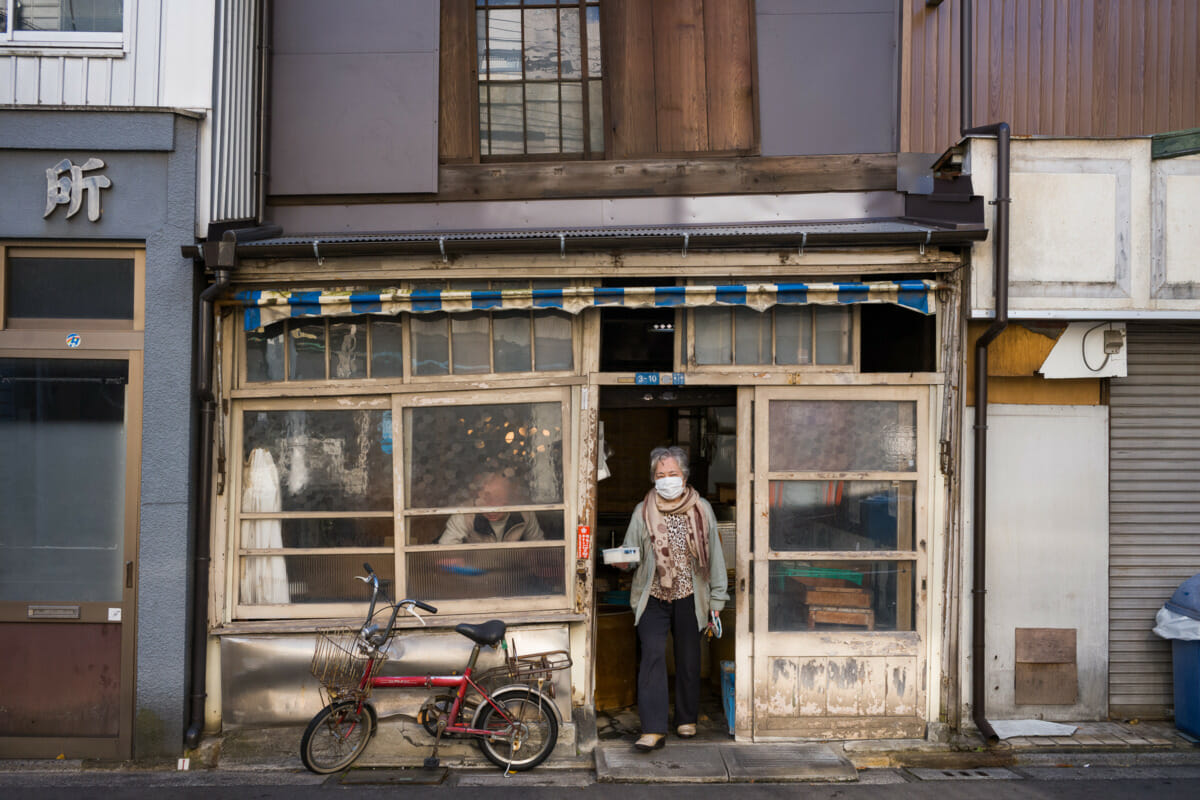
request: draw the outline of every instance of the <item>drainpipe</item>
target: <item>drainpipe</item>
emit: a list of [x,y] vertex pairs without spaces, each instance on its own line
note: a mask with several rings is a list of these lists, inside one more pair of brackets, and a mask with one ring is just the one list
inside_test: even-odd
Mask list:
[[211,551],[210,543],[213,437],[216,403],[212,388],[214,324],[219,324],[213,318],[214,303],[229,288],[232,269],[237,265],[236,248],[238,242],[274,237],[282,234],[282,227],[273,225],[224,231],[219,243],[207,243],[202,249],[205,266],[214,272],[214,282],[201,293],[199,299],[197,347],[197,373],[195,377],[195,396],[200,401],[198,486],[196,500],[194,553],[192,566],[190,687],[189,724],[184,736],[185,746],[190,749],[198,746],[203,731],[205,713],[208,622],[207,610]]
[[985,635],[986,557],[986,473],[988,382],[988,348],[1008,325],[1009,224],[1010,126],[1004,122],[978,127],[970,127],[973,120],[973,36],[972,1],[961,2],[960,27],[960,122],[962,134],[996,135],[997,139],[996,213],[994,229],[993,278],[995,309],[993,322],[976,343],[974,369],[975,406],[973,500],[973,520],[972,717],[981,735],[989,743],[999,740],[986,715],[986,639]]
[[973,554],[972,695],[972,715],[977,728],[988,742],[999,740],[986,717],[986,659],[985,636],[986,554],[986,476],[988,383],[988,347],[1008,325],[1009,223],[1010,129],[1008,123],[1001,123],[967,129],[963,134],[994,134],[997,138],[996,216],[994,228],[993,281],[995,300],[994,321],[975,344],[974,380],[975,396],[973,516],[974,520]]

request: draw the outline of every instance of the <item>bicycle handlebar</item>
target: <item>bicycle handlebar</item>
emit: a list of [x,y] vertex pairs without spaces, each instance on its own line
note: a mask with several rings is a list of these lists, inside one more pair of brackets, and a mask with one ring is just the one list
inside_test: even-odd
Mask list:
[[[376,601],[376,597],[380,590],[380,579],[368,562],[364,562],[363,566],[367,573],[367,577],[364,580],[372,585],[373,591],[370,611],[367,618],[373,616]],[[414,599],[405,599],[399,601],[394,605],[398,608],[407,605],[415,606],[429,613],[436,614],[438,611],[436,607],[422,601]],[[387,600],[386,594],[384,594],[385,600]]]

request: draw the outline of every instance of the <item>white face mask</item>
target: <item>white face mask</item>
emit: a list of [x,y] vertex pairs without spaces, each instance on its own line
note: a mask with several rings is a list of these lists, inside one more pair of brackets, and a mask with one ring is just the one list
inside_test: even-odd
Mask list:
[[671,476],[658,479],[655,482],[656,490],[661,497],[668,500],[672,500],[678,497],[682,494],[684,486],[683,478],[678,476]]

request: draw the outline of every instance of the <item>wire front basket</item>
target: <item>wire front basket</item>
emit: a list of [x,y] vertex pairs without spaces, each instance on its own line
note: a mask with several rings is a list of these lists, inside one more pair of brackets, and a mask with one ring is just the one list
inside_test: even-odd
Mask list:
[[354,693],[365,696],[370,693],[370,678],[376,675],[386,660],[386,652],[372,648],[363,641],[357,629],[333,628],[318,630],[311,667],[312,673],[332,698]]

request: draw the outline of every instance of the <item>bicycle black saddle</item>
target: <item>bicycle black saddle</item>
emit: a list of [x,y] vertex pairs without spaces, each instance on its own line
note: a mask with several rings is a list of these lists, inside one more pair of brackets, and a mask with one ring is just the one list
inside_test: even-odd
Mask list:
[[478,625],[463,623],[456,626],[455,630],[478,644],[492,646],[504,638],[506,631],[506,623],[500,620],[491,620]]

